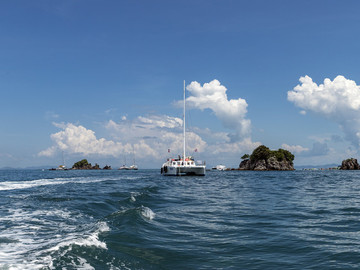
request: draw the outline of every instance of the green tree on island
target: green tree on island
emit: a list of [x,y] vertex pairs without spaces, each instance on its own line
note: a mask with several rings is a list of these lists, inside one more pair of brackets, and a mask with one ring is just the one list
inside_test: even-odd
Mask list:
[[293,165],[294,155],[290,152],[286,150],[282,149],[275,150],[271,150],[267,147],[265,145],[261,145],[255,149],[250,156],[247,153],[240,158],[244,160],[240,163],[239,168],[241,170],[294,170]]
[[74,164],[72,167],[74,169],[81,169],[91,167],[91,163],[88,163],[87,159],[84,159],[75,163]]

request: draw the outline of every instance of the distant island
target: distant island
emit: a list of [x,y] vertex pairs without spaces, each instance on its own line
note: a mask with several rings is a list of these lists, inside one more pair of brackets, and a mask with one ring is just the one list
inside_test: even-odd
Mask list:
[[239,164],[239,170],[243,170],[266,171],[275,171],[273,170],[282,171],[287,171],[294,170],[293,161],[295,156],[290,152],[286,150],[282,149],[274,150],[270,150],[267,146],[261,145],[255,149],[251,155],[246,154],[242,156],[243,161]]
[[[101,169],[99,165],[96,162],[94,166],[91,166],[93,165],[86,160],[88,159],[83,159],[83,160],[76,162],[72,167],[73,170],[99,170]],[[111,166],[106,165],[103,169],[106,170],[110,170],[112,169]]]
[[348,158],[350,159],[343,160],[341,166],[340,165],[340,170],[358,170],[360,169],[360,165],[358,163],[357,159],[353,158]]
[[[60,165],[60,167],[48,169],[51,170],[98,170],[102,169],[100,167],[96,162],[94,166],[91,166],[93,165],[86,160],[88,159],[84,159],[75,163],[74,164],[71,169],[66,168],[66,166],[64,165]],[[110,170],[112,169],[111,166],[106,165],[106,166],[102,168],[104,170]]]

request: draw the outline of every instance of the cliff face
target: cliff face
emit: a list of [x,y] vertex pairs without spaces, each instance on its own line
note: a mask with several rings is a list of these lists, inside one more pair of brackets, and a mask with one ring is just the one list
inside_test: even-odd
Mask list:
[[350,159],[344,160],[343,159],[342,164],[340,168],[342,170],[358,170],[360,169],[360,165],[358,163],[357,159],[351,158]]
[[278,170],[283,171],[294,170],[293,163],[294,156],[289,151],[281,149],[274,151],[271,150],[265,146],[262,145],[255,149],[251,155],[252,156],[246,155],[244,156],[250,157],[242,161],[239,166],[239,170],[250,170],[263,171]]

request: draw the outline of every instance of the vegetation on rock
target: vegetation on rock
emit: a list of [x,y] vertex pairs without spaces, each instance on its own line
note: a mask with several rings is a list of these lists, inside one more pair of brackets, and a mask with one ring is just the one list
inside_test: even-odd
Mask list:
[[282,149],[274,150],[270,150],[267,146],[262,145],[257,147],[250,156],[246,154],[241,158],[244,159],[240,164],[239,167],[240,170],[294,170],[293,165],[294,155],[290,152],[286,150]]
[[93,167],[90,162],[89,164],[87,160],[88,159],[84,159],[75,163],[74,164],[72,167],[72,169],[83,170],[91,170],[91,169],[95,170],[100,169],[100,166],[96,163]]
[[246,159],[249,159],[250,157],[250,155],[249,154],[245,154],[240,158],[244,160]]

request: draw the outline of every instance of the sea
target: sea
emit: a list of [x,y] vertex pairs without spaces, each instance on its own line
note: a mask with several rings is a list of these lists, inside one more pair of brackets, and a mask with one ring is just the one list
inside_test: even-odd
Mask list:
[[360,269],[360,171],[299,171],[279,172],[229,171],[208,171],[206,176],[170,177],[162,176],[158,170],[121,171],[117,170],[61,171],[37,170],[1,170],[0,175],[0,269],[221,269]]

